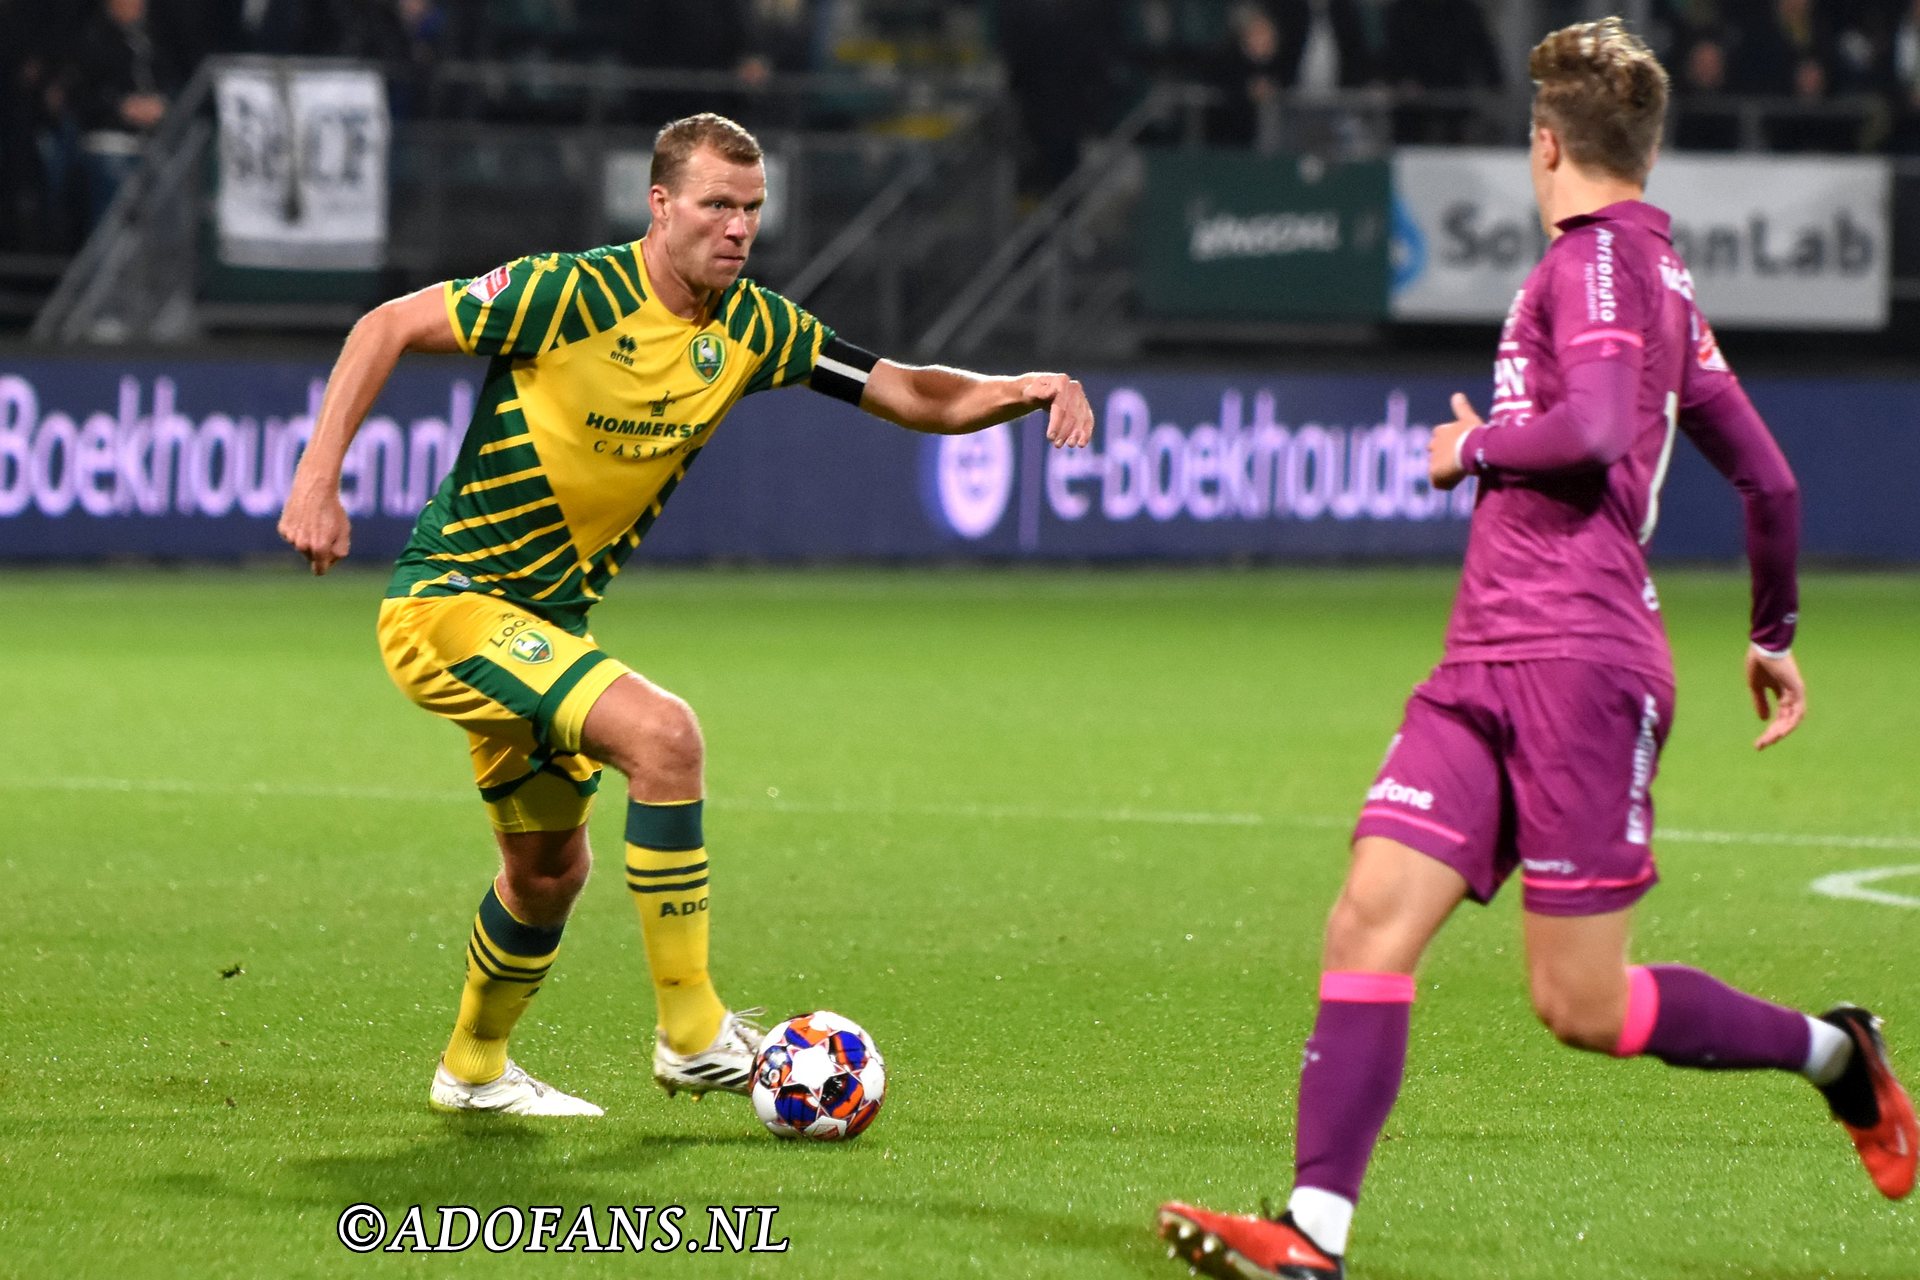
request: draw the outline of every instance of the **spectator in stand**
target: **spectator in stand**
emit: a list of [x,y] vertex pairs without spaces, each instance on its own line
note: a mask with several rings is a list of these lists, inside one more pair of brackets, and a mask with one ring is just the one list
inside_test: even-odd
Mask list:
[[[26,81],[28,55],[17,45],[0,52],[0,248],[12,249],[24,243],[27,229],[32,223],[40,175],[34,159],[32,93]],[[18,34],[20,0],[0,0],[0,28]]]
[[1289,87],[1308,95],[1325,95],[1338,90],[1358,88],[1377,81],[1377,60],[1366,18],[1357,0],[1272,0],[1271,8],[1280,31],[1281,63],[1291,69]]
[[451,29],[447,14],[439,0],[398,0],[398,13],[405,45],[405,60],[418,76],[427,74],[448,48],[451,36]]
[[998,41],[1027,142],[1020,175],[1021,190],[1029,196],[1045,195],[1078,167],[1082,142],[1103,135],[1117,120],[1116,86],[1124,31],[1106,0],[1020,0],[999,9]]
[[213,0],[206,8],[211,47],[218,52],[293,55],[312,53],[315,46],[309,0]]
[[61,251],[74,247],[85,226],[85,190],[81,174],[79,132],[70,81],[70,58],[91,15],[91,6],[49,5],[32,0],[15,0],[0,16],[0,30],[7,32],[8,58],[14,59],[16,124],[22,133],[17,167],[9,165],[24,184],[16,188],[10,175],[7,190],[21,212],[20,230],[23,241],[32,247]]
[[1883,93],[1890,84],[1893,36],[1906,0],[1841,0],[1822,9],[1832,12],[1830,47],[1830,93],[1845,96]]
[[1248,146],[1267,153],[1285,145],[1302,145],[1303,139],[1283,137],[1286,100],[1289,96],[1310,100],[1366,84],[1371,79],[1373,59],[1362,17],[1354,0],[1270,0],[1269,4],[1241,4],[1229,15],[1233,38],[1224,54],[1215,62],[1207,79],[1222,98],[1210,114],[1208,136],[1213,145]]
[[1890,84],[1894,119],[1892,149],[1907,154],[1920,153],[1920,0],[1909,0],[1892,32],[1890,46]]
[[320,35],[318,52],[326,56],[337,56],[376,62],[397,71],[405,66],[410,50],[407,27],[402,19],[399,0],[324,0],[320,5]]
[[434,69],[450,38],[446,14],[439,0],[337,0],[334,53],[379,62],[387,71],[389,108],[396,119],[408,119],[424,113]]
[[1749,9],[1729,76],[1730,86],[1738,92],[1793,100],[1768,112],[1764,132],[1769,149],[1785,151],[1857,151],[1865,121],[1824,111],[1835,75],[1832,9],[1817,11],[1812,0],[1773,0],[1756,12]]
[[[1384,15],[1383,69],[1388,82],[1397,89],[1416,93],[1500,89],[1505,81],[1498,54],[1477,0],[1391,0]],[[1394,109],[1394,139],[1401,143],[1458,143],[1475,140],[1475,109],[1465,105],[1427,105],[1413,101]]]
[[1731,81],[1738,92],[1792,97],[1810,101],[1824,97],[1829,79],[1830,48],[1826,29],[1818,19],[1811,0],[1773,0],[1756,8],[1733,11],[1745,18]]
[[98,17],[86,28],[75,50],[67,83],[81,132],[80,151],[86,186],[89,229],[101,219],[119,186],[137,165],[148,138],[165,115],[170,98],[182,87],[187,69],[184,54],[163,25],[149,20],[147,0],[106,0]]
[[738,69],[743,80],[754,89],[763,86],[776,74],[808,73],[823,63],[827,8],[816,0],[749,0],[746,15],[747,51]]
[[1212,146],[1249,147],[1266,154],[1280,147],[1281,100],[1292,71],[1282,61],[1279,29],[1266,8],[1256,4],[1241,4],[1230,15],[1231,39],[1206,78],[1219,97],[1208,110],[1207,139]]
[[1741,144],[1741,123],[1737,112],[1723,104],[1728,90],[1728,35],[1716,24],[1682,32],[1669,61],[1680,68],[1676,110],[1672,130],[1672,144],[1676,151],[1737,151]]
[[[752,0],[653,0],[644,7],[644,16],[636,19],[633,0],[567,0],[576,7],[583,51],[589,57],[612,55],[626,68],[659,73],[739,73],[751,52],[749,36]],[[709,110],[762,128],[769,123],[747,107],[746,89],[756,86],[742,77],[737,87],[722,91],[681,87],[647,90],[634,95],[627,110],[640,122],[658,122]]]

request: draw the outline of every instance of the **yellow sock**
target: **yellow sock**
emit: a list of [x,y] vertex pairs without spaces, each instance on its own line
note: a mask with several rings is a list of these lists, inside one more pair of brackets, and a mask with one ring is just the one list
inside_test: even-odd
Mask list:
[[708,863],[702,832],[701,800],[659,804],[630,801],[626,829],[627,881],[638,910],[642,936],[656,996],[658,1022],[671,1050],[685,1054],[705,1049],[717,1034],[726,1010],[709,979]]
[[564,926],[534,926],[517,920],[501,902],[494,887],[490,886],[475,920],[467,952],[467,969],[458,1018],[443,1059],[448,1072],[466,1082],[478,1084],[497,1079],[505,1070],[508,1037],[547,975],[557,952]]

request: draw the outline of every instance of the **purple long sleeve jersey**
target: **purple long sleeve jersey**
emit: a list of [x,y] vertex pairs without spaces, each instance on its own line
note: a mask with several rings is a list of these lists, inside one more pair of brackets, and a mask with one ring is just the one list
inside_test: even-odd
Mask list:
[[1671,659],[1644,550],[1653,535],[1676,431],[1683,431],[1743,496],[1753,591],[1750,638],[1769,653],[1790,647],[1797,617],[1798,491],[1786,461],[1719,351],[1711,330],[1695,304],[1691,277],[1671,241],[1669,215],[1641,201],[1625,201],[1568,220],[1513,302],[1501,334],[1489,420],[1461,439],[1461,459],[1480,484],[1460,588],[1448,631],[1446,661],[1591,660],[1671,678]]

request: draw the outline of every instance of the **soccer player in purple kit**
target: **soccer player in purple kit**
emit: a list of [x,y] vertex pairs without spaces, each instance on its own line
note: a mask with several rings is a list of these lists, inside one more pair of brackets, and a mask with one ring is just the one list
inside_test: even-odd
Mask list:
[[1443,489],[1477,475],[1480,488],[1442,664],[1415,690],[1356,825],[1349,875],[1327,925],[1318,1015],[1305,1052],[1299,1090],[1294,1189],[1281,1216],[1227,1215],[1173,1202],[1159,1209],[1158,1228],[1176,1256],[1212,1276],[1343,1280],[1349,1228],[1366,1164],[1400,1087],[1419,957],[1463,897],[1484,903],[1519,869],[1531,998],[1541,1020],[1566,1045],[1621,1057],[1648,1054],[1677,1067],[1798,1071],[1820,1089],[1882,1194],[1897,1199],[1911,1190],[1920,1135],[1871,1013],[1846,1004],[1815,1017],[1747,995],[1692,967],[1627,963],[1632,906],[1654,885],[1652,780],[1673,712],[1672,664],[1645,558],[1676,433],[1682,430],[1743,495],[1753,596],[1746,680],[1765,728],[1755,746],[1772,746],[1801,722],[1807,697],[1790,648],[1797,616],[1798,493],[1787,463],[1719,352],[1669,234],[1669,216],[1641,200],[1667,106],[1667,76],[1645,45],[1613,18],[1556,30],[1533,49],[1530,167],[1549,248],[1514,301],[1500,338],[1490,419],[1482,423],[1462,394],[1431,441],[1430,478]]

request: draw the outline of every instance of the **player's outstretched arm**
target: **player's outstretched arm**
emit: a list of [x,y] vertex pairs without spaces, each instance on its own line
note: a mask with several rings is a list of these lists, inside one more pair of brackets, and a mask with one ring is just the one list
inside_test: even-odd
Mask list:
[[[1757,750],[1763,750],[1784,738],[1800,724],[1806,709],[1806,690],[1792,653],[1770,654],[1750,645],[1746,659],[1746,677],[1759,718],[1767,725],[1754,744]],[[1770,695],[1775,705],[1769,708]]]
[[365,417],[404,351],[447,353],[460,351],[444,302],[444,286],[436,285],[388,302],[367,313],[353,327],[331,373],[312,435],[297,467],[278,526],[279,535],[304,556],[317,576],[349,554],[350,522],[338,493],[344,456]]
[[909,429],[938,434],[964,434],[1021,417],[1040,408],[1048,410],[1047,439],[1057,447],[1082,447],[1090,442],[1093,431],[1093,414],[1082,385],[1063,373],[1030,373],[1009,377],[995,377],[939,366],[907,366],[880,359],[869,374],[859,405],[866,412]]

